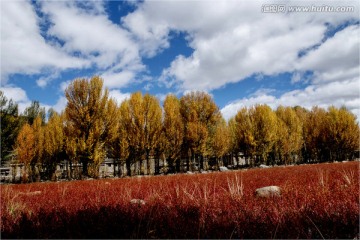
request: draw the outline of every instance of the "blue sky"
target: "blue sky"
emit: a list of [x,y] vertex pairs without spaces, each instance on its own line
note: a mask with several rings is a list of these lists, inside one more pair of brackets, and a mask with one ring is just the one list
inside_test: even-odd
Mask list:
[[136,91],[155,95],[162,101],[167,93],[173,93],[180,97],[188,91],[201,90],[211,94],[227,120],[242,107],[265,103],[274,108],[280,105],[291,106],[299,105],[309,109],[313,106],[327,107],[333,105],[339,107],[344,106],[360,117],[359,42],[359,1],[323,1],[286,1],[285,6],[321,6],[325,4],[334,8],[350,6],[350,12],[301,12],[263,13],[261,9],[264,4],[280,3],[277,1],[138,1],[70,1],[1,1],[1,89],[7,97],[19,102],[20,110],[26,109],[32,100],[38,100],[47,109],[51,107],[60,112],[67,106],[64,90],[72,79],[100,75],[111,94],[119,103]]

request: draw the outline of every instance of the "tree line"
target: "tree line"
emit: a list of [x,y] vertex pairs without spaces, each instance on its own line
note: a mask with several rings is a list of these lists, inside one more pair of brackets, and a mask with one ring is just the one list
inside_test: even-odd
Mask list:
[[186,166],[186,170],[191,170],[192,164],[196,162],[200,171],[205,169],[204,160],[210,161],[216,169],[242,154],[248,166],[318,162],[352,159],[356,157],[355,153],[359,148],[359,139],[360,129],[355,116],[345,108],[330,107],[326,110],[315,106],[310,111],[301,107],[289,107],[279,106],[275,111],[266,105],[257,105],[240,109],[229,121],[225,121],[211,96],[203,92],[191,92],[179,98],[171,94],[167,95],[162,106],[155,96],[135,92],[119,105],[114,99],[109,97],[108,89],[103,87],[103,80],[97,76],[88,79],[76,79],[66,88],[65,93],[68,102],[64,111],[59,114],[50,108],[46,122],[45,111],[35,100],[22,114],[18,114],[18,106],[12,100],[8,101],[0,91],[1,117],[1,161],[11,157],[15,161],[24,165],[24,176],[29,176],[27,180],[34,181],[39,178],[39,170],[43,179],[53,179],[57,164],[66,159],[72,164],[82,163],[82,176],[98,177],[100,165],[106,157],[114,159],[114,163],[125,165],[127,176],[132,174],[131,167],[137,163],[146,163],[146,168],[137,169],[137,174],[150,174],[150,158],[155,160],[155,174],[160,173],[159,160],[166,160],[168,167],[168,173],[180,172],[182,164]]

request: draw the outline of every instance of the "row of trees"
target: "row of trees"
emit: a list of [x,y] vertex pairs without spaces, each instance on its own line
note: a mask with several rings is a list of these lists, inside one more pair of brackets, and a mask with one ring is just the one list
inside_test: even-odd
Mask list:
[[36,117],[40,118],[43,124],[45,124],[45,117],[46,115],[45,108],[41,108],[38,101],[33,101],[29,107],[21,114],[19,114],[18,106],[12,99],[8,100],[4,95],[5,94],[0,90],[0,107],[1,129],[1,150],[0,154],[1,158],[1,165],[11,160],[14,155],[14,145],[20,129],[26,123],[32,125]]
[[[354,151],[359,149],[359,126],[354,115],[344,108],[330,107],[327,111],[316,106],[310,111],[300,107],[278,107],[275,111],[266,105],[257,105],[253,107],[240,109],[236,115],[226,123],[211,96],[203,92],[191,92],[180,98],[170,94],[166,98],[162,107],[156,97],[148,94],[143,95],[139,92],[134,93],[118,106],[115,100],[109,97],[108,90],[103,88],[103,80],[98,77],[74,80],[64,92],[68,101],[65,111],[59,114],[51,110],[46,124],[44,111],[35,103],[20,117],[22,124],[15,127],[20,132],[5,130],[13,128],[10,120],[1,128],[2,140],[9,145],[13,144],[17,161],[24,164],[26,172],[33,176],[37,175],[35,166],[41,166],[40,170],[45,178],[51,178],[55,172],[56,166],[60,161],[66,159],[72,163],[82,163],[82,175],[97,177],[99,171],[99,167],[106,157],[115,159],[118,164],[126,164],[127,174],[131,175],[131,166],[139,162],[146,162],[147,169],[140,168],[138,174],[150,174],[150,158],[155,158],[155,173],[159,173],[159,159],[166,159],[170,172],[179,172],[184,159],[187,171],[195,161],[200,169],[204,169],[204,159],[212,159],[216,168],[223,159],[239,158],[239,152],[243,153],[247,164],[252,166],[260,164],[288,164],[298,162],[317,162],[350,159],[354,157]],[[14,115],[10,111],[17,106],[11,101],[1,111],[2,121]]]
[[286,107],[280,106],[274,111],[269,107],[265,105],[257,105],[251,108],[243,108],[229,121],[228,126],[232,134],[230,148],[233,152],[244,151],[245,158],[249,159],[251,165],[264,163],[269,164],[289,164],[299,162],[320,162],[353,159],[359,147],[359,126],[354,115],[345,108],[341,108],[329,107],[327,111],[323,108],[315,107],[310,111],[300,107]]

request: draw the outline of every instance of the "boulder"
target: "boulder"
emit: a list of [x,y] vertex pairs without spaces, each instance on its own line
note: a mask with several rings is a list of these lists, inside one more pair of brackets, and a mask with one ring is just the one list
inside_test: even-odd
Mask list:
[[268,186],[264,187],[256,189],[255,193],[257,197],[263,197],[280,196],[281,194],[281,188],[277,186]]
[[222,167],[219,167],[219,170],[222,172],[228,171],[230,170],[226,167],[224,166],[220,166]]
[[145,201],[141,199],[133,199],[129,202],[132,204],[143,205],[145,205]]
[[262,164],[258,167],[263,168],[269,168],[271,167],[263,164]]

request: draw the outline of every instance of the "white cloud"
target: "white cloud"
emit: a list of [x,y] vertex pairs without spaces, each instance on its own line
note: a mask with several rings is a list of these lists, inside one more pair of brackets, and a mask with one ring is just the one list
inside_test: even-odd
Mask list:
[[26,93],[22,88],[9,86],[4,86],[6,87],[1,87],[0,89],[4,94],[5,96],[8,100],[11,99],[16,102],[25,102],[29,101],[29,100]]
[[[6,83],[8,76],[15,73],[26,74],[42,74],[36,82],[39,87],[44,88],[64,70],[71,69],[79,69],[92,67],[98,75],[103,75],[107,87],[121,87],[126,85],[138,74],[146,69],[141,60],[139,46],[133,39],[133,35],[119,25],[110,21],[104,7],[105,3],[101,1],[80,2],[76,1],[50,1],[33,4],[28,1],[1,1],[1,8],[2,21],[1,26],[1,50],[2,54],[1,69],[1,77],[4,84]],[[35,11],[35,7],[44,16],[40,18]],[[50,27],[40,28],[45,25]]]
[[48,31],[48,34],[58,38],[65,42],[62,50],[70,54],[79,54],[83,57],[90,60],[94,64],[98,70],[98,74],[102,76],[105,81],[105,85],[111,88],[122,87],[129,83],[137,74],[146,68],[141,62],[138,45],[133,40],[131,34],[120,26],[111,22],[106,14],[102,11],[101,4],[96,11],[86,11],[75,2],[69,1],[61,1],[59,2],[42,2],[42,9],[49,17],[52,24]]
[[[211,91],[231,83],[240,81],[250,76],[264,76],[262,81],[266,81],[266,76],[284,73],[294,73],[290,82],[295,83],[302,82],[308,84],[307,88],[288,92],[277,98],[269,90],[263,89],[246,98],[234,101],[221,109],[226,118],[234,115],[241,106],[249,106],[259,103],[265,103],[273,107],[280,105],[300,105],[310,108],[314,105],[325,107],[331,105],[340,106],[344,105],[359,116],[360,107],[353,103],[359,100],[359,24],[350,26],[338,32],[332,38],[327,38],[328,30],[335,28],[342,24],[356,24],[359,18],[359,6],[357,1],[348,1],[344,2],[334,1],[319,2],[311,1],[287,1],[285,5],[326,5],[337,6],[341,5],[354,6],[356,11],[345,13],[318,12],[304,13],[266,14],[261,12],[262,1],[226,1],[214,3],[203,1],[170,2],[144,1],[136,11],[122,19],[123,23],[135,34],[142,44],[142,51],[152,53],[160,51],[168,46],[168,36],[170,31],[178,31],[185,32],[190,47],[194,49],[191,56],[178,55],[171,63],[169,68],[163,70],[160,80],[168,87],[177,87],[178,91],[197,90]],[[268,4],[275,3],[271,0]]]
[[313,70],[315,77],[314,82],[319,83],[337,81],[347,81],[347,80],[355,77],[359,77],[359,34],[360,30],[359,25],[347,27],[343,30],[336,33],[333,37],[328,39],[316,49],[310,52],[299,60],[296,67],[300,70]]
[[72,68],[82,68],[89,65],[89,61],[70,56],[56,47],[51,45],[44,40],[40,33],[39,20],[30,2],[26,1],[1,1],[1,59],[1,76],[3,83],[6,83],[7,79],[10,74],[17,73],[32,74],[39,73],[46,68],[56,68],[62,70]]
[[241,108],[246,107],[251,107],[257,104],[266,104],[274,108],[277,100],[276,97],[269,95],[265,94],[263,95],[247,98],[245,98],[231,102],[221,109],[221,112],[224,118],[227,120],[236,115],[236,114]]
[[123,93],[119,90],[115,89],[114,90],[110,90],[109,93],[109,97],[113,98],[118,102],[116,103],[120,104],[125,100],[129,98],[130,98],[130,93]]
[[277,98],[265,92],[262,94],[257,94],[253,97],[240,99],[232,102],[223,107],[221,111],[225,119],[227,120],[236,114],[238,110],[245,106],[249,107],[258,104],[266,104],[270,106],[274,109],[280,105],[287,106],[296,106],[296,105],[304,107],[310,110],[313,106],[317,106],[327,108],[332,105],[338,107],[345,106],[358,117],[360,121],[360,97],[359,80],[356,78],[347,81],[339,82],[332,82],[319,85],[311,85],[301,90],[294,90],[286,93]]
[[58,78],[60,75],[59,71],[56,71],[54,72],[49,75],[40,77],[36,82],[39,87],[44,88],[52,81]]
[[[325,13],[266,14],[261,12],[263,1],[240,2],[236,1],[228,1],[213,3],[203,1],[169,2],[147,1],[140,5],[138,10],[122,19],[125,24],[141,41],[144,52],[155,52],[167,47],[169,30],[187,32],[189,44],[194,50],[193,54],[188,57],[180,55],[172,62],[169,68],[164,70],[161,78],[167,86],[174,86],[174,82],[181,89],[213,90],[232,82],[237,82],[254,74],[274,75],[283,72],[291,72],[297,69],[298,53],[321,43],[327,28],[326,23],[335,26],[347,20],[358,19],[358,7],[355,12],[345,13]],[[303,1],[303,5],[320,4],[319,2]],[[288,1],[287,5],[297,5],[300,3]],[[328,1],[326,4],[339,5],[338,2]],[[347,3],[357,6],[355,0]]]
[[67,101],[66,97],[62,96],[57,100],[57,101],[55,105],[51,106],[56,112],[60,113],[65,110],[66,104],[67,106]]
[[268,92],[261,93],[251,98],[246,98],[234,101],[225,106],[221,111],[227,119],[235,115],[238,110],[244,106],[250,106],[259,103],[267,104],[274,108],[280,105],[289,106],[299,105],[310,109],[315,105],[326,108],[332,105],[338,107],[345,106],[360,119],[360,90],[359,67],[359,49],[358,40],[359,26],[350,26],[341,31],[337,32],[333,37],[328,39],[316,49],[301,58],[296,67],[300,72],[293,73],[292,82],[304,81],[304,77],[301,71],[313,71],[314,75],[309,86],[304,89],[293,90],[284,94],[278,98],[268,94]]
[[100,76],[104,79],[104,86],[111,88],[128,85],[127,84],[135,78],[135,72],[125,70],[118,73],[114,72],[106,72]]
[[30,106],[31,102],[28,97],[24,89],[14,86],[3,86],[5,87],[1,87],[0,89],[4,94],[5,97],[9,100],[11,99],[18,104],[19,112],[20,113],[24,111],[26,107]]

